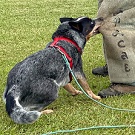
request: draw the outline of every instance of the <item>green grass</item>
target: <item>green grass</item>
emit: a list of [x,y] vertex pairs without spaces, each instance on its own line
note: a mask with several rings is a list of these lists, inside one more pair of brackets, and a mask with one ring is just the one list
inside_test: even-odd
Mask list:
[[[76,17],[83,16],[96,17],[97,11],[97,0],[56,0],[1,0],[0,3],[0,57],[0,96],[2,97],[3,93],[6,83],[6,79],[9,71],[15,64],[31,54],[39,50],[44,48],[46,44],[52,40],[51,38],[52,34],[56,29],[59,24],[59,17]],[[13,123],[7,115],[5,111],[5,106],[3,102],[2,98],[0,98],[0,135],[38,135],[52,131],[67,129],[73,129],[94,126],[112,125],[135,124],[135,113],[122,112],[110,110],[103,107],[95,103],[89,99],[85,95],[81,95],[74,97],[70,96],[65,90],[61,88],[60,90],[58,99],[49,106],[47,107],[54,109],[54,113],[47,115],[41,116],[39,120],[33,124],[27,125],[20,125]],[[97,35],[88,42],[83,54],[84,72],[85,72],[90,86],[96,94],[100,90],[106,88],[110,83],[108,77],[104,78],[92,75],[91,70],[95,67],[105,65],[103,52],[102,47],[102,35]],[[112,135],[116,134],[123,135],[131,135],[135,134],[135,129],[131,128],[126,128],[122,129],[105,129],[91,130],[81,131],[73,133],[67,133],[67,135]],[[101,103],[102,102],[113,107],[135,109],[134,99],[134,95],[126,95],[121,97],[115,97],[106,99],[102,99]],[[74,81],[73,80],[73,84],[77,87]]]

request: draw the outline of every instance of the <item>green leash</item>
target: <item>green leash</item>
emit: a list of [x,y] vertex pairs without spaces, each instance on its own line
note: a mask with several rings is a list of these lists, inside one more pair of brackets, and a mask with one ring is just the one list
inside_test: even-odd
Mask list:
[[91,97],[86,93],[78,82],[71,68],[70,67],[69,63],[65,55],[64,54],[62,55],[64,60],[65,60],[65,62],[67,65],[74,79],[78,86],[85,95],[92,100],[97,103],[103,106],[104,107],[114,110],[121,111],[134,112],[135,112],[135,110],[126,109],[114,108],[110,106],[108,106],[96,100]]
[[119,125],[115,126],[94,126],[86,128],[82,128],[71,130],[61,130],[57,131],[44,134],[41,135],[49,135],[61,133],[68,133],[80,131],[86,130],[90,130],[94,129],[92,130],[97,129],[105,129],[118,128],[131,128],[135,127],[135,125]]
[[[85,128],[81,128],[72,130],[61,130],[53,132],[45,133],[47,134],[41,134],[44,135],[49,135],[61,133],[69,133],[79,131],[85,130],[96,129],[100,129],[104,128],[108,129],[113,128],[134,128],[135,126],[135,125],[118,125],[114,126],[94,126]],[[70,67],[69,63],[65,55],[63,53],[62,56],[64,60],[72,75],[74,79],[78,86],[85,95],[92,100],[98,104],[106,108],[112,109],[113,110],[122,111],[131,112],[135,112],[135,110],[127,109],[115,108],[104,104],[94,99],[87,94],[83,89],[77,80],[75,76],[75,75]]]

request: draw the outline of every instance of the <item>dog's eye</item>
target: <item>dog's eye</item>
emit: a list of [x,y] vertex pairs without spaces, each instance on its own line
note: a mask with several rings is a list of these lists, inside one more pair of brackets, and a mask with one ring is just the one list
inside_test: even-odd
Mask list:
[[93,27],[94,27],[95,23],[96,22],[92,21],[91,22],[90,26]]
[[95,23],[92,21],[91,24],[92,25]]

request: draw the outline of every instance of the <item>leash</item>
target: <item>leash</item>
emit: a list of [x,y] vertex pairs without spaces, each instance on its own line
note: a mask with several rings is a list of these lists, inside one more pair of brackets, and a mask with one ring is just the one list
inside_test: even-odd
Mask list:
[[[69,133],[79,131],[85,130],[96,129],[102,129],[103,127],[103,129],[107,128],[105,129],[118,128],[134,128],[135,126],[135,125],[118,125],[114,126],[95,126],[84,128],[80,128],[72,130],[61,130],[53,132],[45,133],[47,134],[41,134],[44,135],[49,135],[61,133]],[[98,104],[106,108],[107,108],[118,111],[133,112],[135,112],[135,110],[127,109],[115,108],[104,104],[94,99],[87,94],[83,89],[77,80],[77,77],[76,79],[75,75],[70,67],[69,63],[65,55],[63,53],[62,56],[64,60],[72,75],[74,79],[78,86],[85,95],[92,100]]]
[[65,61],[65,62],[69,69],[74,79],[78,86],[85,95],[92,100],[97,103],[104,107],[114,110],[121,111],[134,112],[135,112],[135,110],[128,109],[124,109],[116,108],[106,105],[94,99],[85,92],[77,80],[75,76],[75,75],[70,67],[66,57],[63,55],[62,56]]
[[97,129],[106,129],[119,128],[131,128],[135,127],[135,125],[119,125],[115,126],[94,126],[85,128],[81,128],[70,130],[61,130],[57,131],[44,134],[41,135],[49,135],[61,133],[68,133],[80,131],[86,130],[90,130],[94,129],[92,130]]

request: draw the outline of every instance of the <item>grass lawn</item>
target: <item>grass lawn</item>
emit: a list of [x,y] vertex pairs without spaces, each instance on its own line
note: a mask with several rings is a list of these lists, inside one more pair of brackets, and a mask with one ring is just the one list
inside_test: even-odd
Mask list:
[[[51,37],[56,28],[60,24],[59,19],[61,17],[71,17],[88,16],[92,18],[96,17],[97,11],[97,0],[30,0],[1,0],[0,3],[0,97],[2,97],[3,93],[6,83],[7,74],[15,64],[31,54],[45,47],[47,43],[51,41]],[[74,97],[70,96],[65,90],[61,88],[59,92],[59,98],[48,107],[54,109],[54,113],[47,115],[42,115],[38,121],[33,124],[27,125],[20,125],[13,123],[6,113],[4,104],[2,98],[0,98],[0,135],[41,135],[48,132],[67,129],[72,129],[88,127],[94,126],[113,125],[126,125],[135,124],[135,113],[123,112],[107,109],[95,103],[89,99],[85,95],[81,95]],[[90,86],[96,94],[100,90],[107,87],[110,83],[108,77],[104,78],[92,75],[91,70],[95,67],[105,65],[102,47],[102,35],[97,35],[88,42],[83,54],[84,72],[85,72]],[[102,129],[88,130],[71,133],[67,133],[67,135],[112,135],[116,134],[121,135],[131,135],[135,134],[135,128],[124,128],[122,129]],[[135,105],[134,101],[135,99],[133,95],[126,95],[121,97],[115,97],[106,99],[102,99],[101,102],[114,107],[121,108],[127,108],[134,109]],[[73,80],[73,84],[76,85],[74,81]]]

